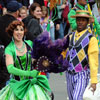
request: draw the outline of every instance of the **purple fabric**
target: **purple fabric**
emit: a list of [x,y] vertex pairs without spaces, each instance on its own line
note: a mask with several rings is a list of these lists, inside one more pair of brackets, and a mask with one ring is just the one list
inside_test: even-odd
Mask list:
[[[92,37],[92,34],[88,33],[79,43],[76,47],[75,44],[76,46],[77,41],[76,44],[73,39],[73,43],[74,41],[73,45],[74,43],[75,45],[71,46],[69,51],[67,51],[66,59],[70,58],[69,59],[68,68],[67,69],[68,71],[72,71],[76,72],[76,73],[81,71],[86,70],[89,68],[88,63],[88,55],[87,55],[89,40],[90,38],[88,37]],[[81,62],[79,58],[79,53],[82,49],[84,51],[84,55],[86,56],[81,55],[83,54],[80,55],[82,58]]]
[[86,43],[89,43],[89,38],[85,38],[82,42],[82,46],[84,47],[88,44]]
[[81,72],[83,69],[81,64],[79,63],[75,68],[76,73],[77,72]]
[[61,52],[66,49],[67,49],[67,48],[69,44],[69,36],[62,39],[55,40],[54,42],[50,39],[49,34],[46,30],[45,32],[44,32],[36,38],[33,42],[33,49],[31,54],[32,56],[32,58],[37,59],[38,59],[42,56],[47,56],[49,60],[53,62],[54,66],[53,65],[49,72],[54,72],[58,73],[56,72],[61,72],[65,70],[66,70],[65,65],[66,61],[65,60],[63,64],[63,57],[61,56]]
[[72,74],[68,74],[70,73],[66,72],[67,88],[69,100],[83,100],[83,94],[87,86],[89,81],[90,73],[88,70],[84,71],[78,73],[74,75]]

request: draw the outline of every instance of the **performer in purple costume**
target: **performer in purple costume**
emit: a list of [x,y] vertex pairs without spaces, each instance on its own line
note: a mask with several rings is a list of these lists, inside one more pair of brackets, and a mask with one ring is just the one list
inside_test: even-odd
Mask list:
[[70,37],[69,48],[67,49],[66,60],[68,60],[68,67],[66,73],[67,84],[67,88],[69,99],[70,100],[83,100],[83,94],[88,84],[90,77],[91,79],[91,87],[93,92],[93,94],[96,89],[97,80],[98,64],[98,54],[99,52],[98,47],[98,43],[96,37],[95,38],[91,32],[90,34],[88,27],[87,29],[88,22],[89,24],[89,19],[91,18],[88,11],[82,10],[80,10],[76,11],[76,16],[71,16],[72,18],[76,18],[77,28],[76,32],[70,35]]

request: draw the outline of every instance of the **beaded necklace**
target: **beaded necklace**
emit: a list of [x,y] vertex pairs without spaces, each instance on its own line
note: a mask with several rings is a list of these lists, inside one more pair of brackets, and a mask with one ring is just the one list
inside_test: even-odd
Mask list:
[[21,48],[19,48],[15,45],[16,50],[20,52],[21,53],[23,53],[25,50],[25,43],[23,41],[23,44]]

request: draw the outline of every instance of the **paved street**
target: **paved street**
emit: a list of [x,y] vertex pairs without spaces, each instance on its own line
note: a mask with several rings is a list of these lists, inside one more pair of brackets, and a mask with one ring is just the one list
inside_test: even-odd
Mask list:
[[54,98],[56,98],[53,100],[67,100],[67,95],[66,86],[66,82],[65,73],[62,74],[64,75],[56,74],[50,74],[50,80],[49,78],[51,88],[54,94]]
[[[55,96],[55,99],[53,100],[67,100],[67,96],[66,83],[65,73],[62,74],[64,75],[56,74],[50,74],[50,79],[49,80],[51,88]],[[100,72],[100,53],[99,55],[99,74]]]

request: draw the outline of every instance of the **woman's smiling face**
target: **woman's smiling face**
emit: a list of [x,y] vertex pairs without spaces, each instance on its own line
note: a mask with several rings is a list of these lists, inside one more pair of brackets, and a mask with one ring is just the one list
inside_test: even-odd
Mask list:
[[23,26],[18,25],[14,30],[13,35],[14,40],[19,42],[22,41],[22,40],[24,36],[24,30]]
[[32,15],[38,19],[40,19],[42,15],[42,12],[40,7],[36,7],[36,9],[34,10],[32,14],[34,14]]

